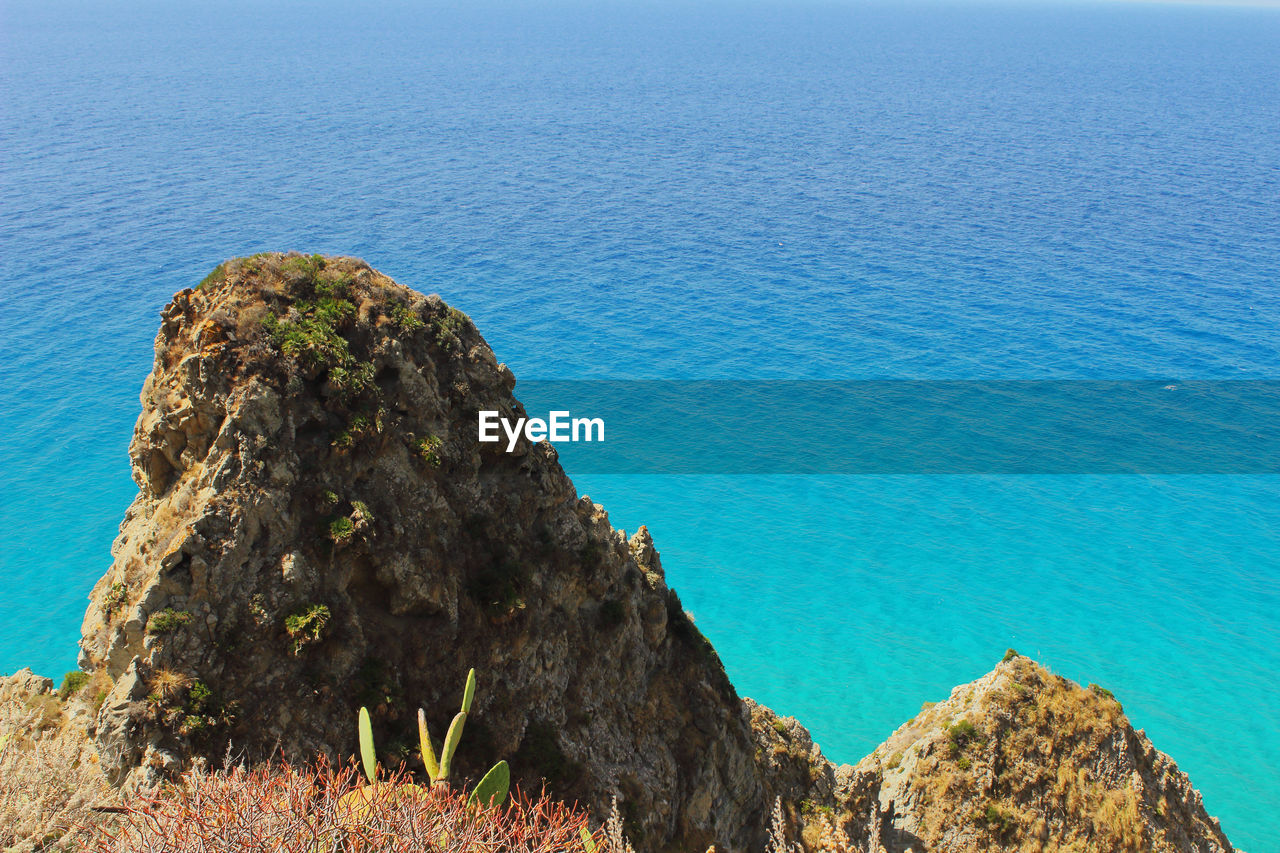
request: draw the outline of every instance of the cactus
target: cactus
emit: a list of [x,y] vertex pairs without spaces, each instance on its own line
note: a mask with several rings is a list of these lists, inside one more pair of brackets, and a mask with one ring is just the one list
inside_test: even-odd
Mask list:
[[[470,669],[466,680],[460,713],[455,715],[442,744],[438,760],[427,726],[425,712],[420,708],[418,714],[418,730],[422,759],[431,783],[447,787],[452,770],[453,760],[460,742],[467,717],[473,704],[476,686],[475,669]],[[506,761],[500,761],[485,774],[468,799],[469,805],[480,806],[501,805],[506,801],[510,783],[510,771]],[[361,759],[365,774],[372,785],[377,785],[377,762],[368,708],[360,707],[358,719],[358,730]]]
[[430,780],[434,783],[441,773],[433,745],[426,725],[425,712],[419,708],[418,715],[418,726],[421,755]]
[[464,689],[464,693],[461,711],[464,714],[469,714],[473,703],[476,686],[476,681],[475,668],[470,668]]
[[477,785],[468,799],[468,804],[486,806],[501,805],[506,799],[510,783],[510,773],[508,764],[504,761],[498,761],[486,774]]
[[[427,758],[431,748],[429,734],[424,738],[420,737],[424,745],[423,758],[433,783],[447,784],[450,776],[454,757],[464,729],[467,716],[473,704],[476,685],[475,669],[471,668],[468,674],[464,688],[464,693],[460,712],[454,717],[443,742],[437,772],[431,774],[431,765],[435,763],[434,754]],[[426,735],[425,716],[420,712],[420,736]]]
[[361,707],[359,711],[358,724],[359,743],[362,762],[365,773],[371,783],[376,783],[376,757],[370,719],[367,708]]
[[453,758],[461,738],[467,715],[465,712],[459,712],[454,718],[449,728],[442,746],[438,777],[434,782],[446,785],[451,774]]

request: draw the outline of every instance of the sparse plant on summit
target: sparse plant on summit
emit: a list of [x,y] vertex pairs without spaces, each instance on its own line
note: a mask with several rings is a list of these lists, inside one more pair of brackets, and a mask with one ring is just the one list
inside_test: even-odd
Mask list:
[[222,263],[217,265],[212,271],[201,280],[197,286],[197,290],[203,290],[211,288],[221,284],[226,281],[227,273],[226,264]]
[[296,280],[309,285],[316,299],[297,299],[288,315],[281,317],[272,312],[263,316],[262,325],[280,351],[313,374],[325,373],[330,391],[340,403],[349,403],[373,386],[374,368],[371,362],[361,361],[351,352],[350,343],[341,332],[356,319],[357,307],[353,299],[353,282],[349,275],[324,275],[325,260],[318,255],[291,258],[282,263],[282,269]]

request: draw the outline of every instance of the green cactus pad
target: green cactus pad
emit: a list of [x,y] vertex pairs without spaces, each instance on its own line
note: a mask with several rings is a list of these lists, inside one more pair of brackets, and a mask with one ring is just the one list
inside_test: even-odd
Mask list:
[[478,805],[486,807],[501,806],[505,801],[508,793],[510,782],[510,770],[506,761],[500,761],[487,772],[472,792],[468,799],[468,805]]
[[362,762],[365,773],[371,783],[376,781],[376,757],[370,719],[367,708],[361,707],[359,711],[358,723],[359,743]]
[[449,728],[441,751],[439,780],[448,780],[452,769],[452,761],[460,741],[467,716],[466,712],[460,712],[454,718]]
[[470,713],[474,697],[476,686],[476,680],[475,669],[471,668],[467,677],[461,711],[464,715]]

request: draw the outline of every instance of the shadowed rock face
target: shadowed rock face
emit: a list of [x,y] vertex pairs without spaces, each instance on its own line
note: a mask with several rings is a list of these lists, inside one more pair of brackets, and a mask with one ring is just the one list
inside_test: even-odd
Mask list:
[[[354,752],[356,708],[369,706],[385,763],[397,763],[416,740],[415,709],[424,708],[437,740],[455,711],[467,668],[476,667],[481,683],[459,755],[460,775],[474,779],[498,758],[509,758],[518,782],[604,810],[616,794],[640,850],[761,849],[775,796],[784,801],[789,830],[813,840],[816,820],[829,813],[858,844],[878,839],[885,849],[987,849],[993,834],[969,809],[946,818],[950,786],[911,793],[957,769],[921,757],[886,770],[883,748],[856,768],[831,766],[800,724],[737,696],[715,653],[666,585],[658,554],[644,527],[629,539],[611,527],[604,509],[577,495],[549,444],[480,444],[475,431],[480,409],[523,416],[514,382],[467,318],[435,298],[401,287],[356,259],[272,254],[229,262],[166,306],[130,452],[139,493],[121,525],[111,568],[95,587],[83,626],[81,667],[113,682],[95,732],[104,767],[116,784],[146,784],[201,757],[216,762],[230,748],[247,757],[342,758]],[[1194,850],[1228,850],[1195,796],[1188,812],[1159,819],[1186,829]],[[1161,763],[1137,744],[1123,719],[1112,722],[1123,737],[1098,744],[1145,767]],[[1045,825],[1050,836],[1091,817],[1067,807]],[[1027,763],[1028,779],[1052,772],[1054,754]],[[1001,844],[1042,830],[1004,826]],[[1124,784],[1119,769],[1105,783]]]

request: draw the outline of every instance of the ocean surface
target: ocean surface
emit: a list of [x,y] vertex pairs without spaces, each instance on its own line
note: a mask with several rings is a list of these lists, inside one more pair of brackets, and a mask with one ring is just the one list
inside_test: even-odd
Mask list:
[[[1280,10],[1155,4],[550,3],[188,3],[3,0],[0,13],[0,672],[26,666],[56,676],[73,667],[86,594],[110,563],[109,546],[133,491],[126,452],[162,304],[225,258],[274,248],[358,255],[406,285],[438,293],[473,317],[499,356],[525,379],[1280,379]],[[721,654],[738,689],[804,721],[832,759],[855,762],[928,701],[985,672],[1012,646],[1066,676],[1112,688],[1132,720],[1187,771],[1233,840],[1253,853],[1280,849],[1280,478],[1268,475],[1099,475],[581,475],[574,479],[627,530],[649,525],[673,585]]]

